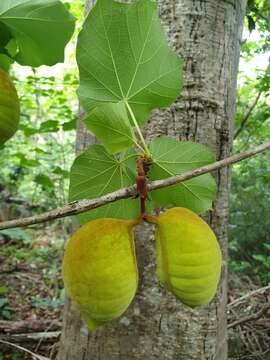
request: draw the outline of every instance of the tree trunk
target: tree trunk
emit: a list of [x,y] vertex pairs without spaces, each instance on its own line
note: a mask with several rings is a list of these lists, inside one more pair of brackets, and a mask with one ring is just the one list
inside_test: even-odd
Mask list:
[[[214,211],[207,217],[219,240],[223,253],[223,266],[222,277],[217,297],[210,305],[193,310],[177,302],[175,298],[159,287],[155,273],[154,246],[151,226],[144,225],[139,228],[136,240],[140,277],[140,283],[136,298],[122,318],[93,333],[88,334],[77,312],[68,300],[66,303],[64,324],[59,355],[59,360],[142,360],[166,359],[193,360],[210,359],[227,360],[226,310],[227,276],[226,260],[227,256],[227,232],[228,210],[229,172],[226,168],[217,172],[218,193],[214,205]],[[172,46],[184,58],[184,87],[181,97],[170,109],[155,111],[144,132],[148,138],[164,134],[183,140],[190,140],[206,144],[216,153],[217,159],[221,159],[229,155],[232,142],[232,123],[235,109],[236,83],[245,5],[244,0],[162,0],[160,4],[160,14]]]

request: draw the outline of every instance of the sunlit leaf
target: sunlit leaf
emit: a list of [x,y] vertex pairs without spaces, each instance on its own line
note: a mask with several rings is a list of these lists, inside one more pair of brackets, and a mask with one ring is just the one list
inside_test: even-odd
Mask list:
[[79,35],[77,51],[77,60],[80,72],[80,87],[78,92],[80,100],[87,112],[91,111],[99,105],[109,102],[127,101],[133,110],[138,122],[142,123],[147,117],[153,108],[164,107],[170,105],[180,93],[181,85],[181,71],[182,61],[169,47],[159,19],[157,6],[156,2],[149,0],[139,0],[131,4],[122,3],[109,0],[97,0],[96,4],[86,19],[83,29]]
[[55,120],[48,120],[44,122],[40,125],[39,132],[42,133],[53,132],[57,132],[59,130],[59,126],[60,126],[59,122]]

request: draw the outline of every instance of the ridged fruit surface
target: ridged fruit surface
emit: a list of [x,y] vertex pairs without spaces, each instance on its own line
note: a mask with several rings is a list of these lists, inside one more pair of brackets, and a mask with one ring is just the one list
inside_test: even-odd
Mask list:
[[184,208],[171,208],[160,215],[156,217],[150,217],[149,221],[156,223],[157,274],[162,284],[178,298],[183,303],[191,307],[195,307],[210,302],[214,296],[218,285],[221,269],[221,251],[215,235],[209,225],[196,214],[189,210]]
[[20,106],[18,97],[17,92],[7,73],[0,69],[0,145],[2,145],[10,138],[11,138],[16,131],[18,127],[20,114]]
[[89,329],[93,330],[109,321],[118,317],[126,310],[135,295],[138,281],[138,277],[133,235],[133,227],[138,221],[133,221],[105,218],[91,221],[84,225],[74,233],[67,245],[64,256],[63,265],[63,276],[65,288],[73,301],[77,306],[81,313]]

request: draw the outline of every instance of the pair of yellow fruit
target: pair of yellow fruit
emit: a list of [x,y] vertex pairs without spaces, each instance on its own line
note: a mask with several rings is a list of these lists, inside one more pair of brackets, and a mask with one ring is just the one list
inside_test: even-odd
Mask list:
[[[125,311],[133,299],[137,290],[138,276],[133,235],[133,227],[139,222],[136,220],[104,219],[93,220],[84,225],[71,237],[65,252],[63,264],[63,275],[65,287],[72,300],[78,307],[89,329],[93,330],[109,321],[118,317]],[[157,261],[157,274],[162,284],[182,302],[192,308],[207,303],[214,297],[220,276],[221,264],[221,252],[215,236],[208,224],[190,210],[183,208],[173,208],[166,211],[159,216],[149,216],[147,221],[157,224],[156,237]]]

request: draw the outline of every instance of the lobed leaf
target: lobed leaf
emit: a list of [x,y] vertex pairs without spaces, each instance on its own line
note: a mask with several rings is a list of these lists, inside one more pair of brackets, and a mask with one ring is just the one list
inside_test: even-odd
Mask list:
[[[135,179],[126,167],[124,163],[125,159],[117,160],[113,155],[109,154],[103,146],[94,144],[89,147],[84,153],[76,158],[71,169],[70,178],[70,184],[69,195],[70,201],[85,199],[90,199],[97,198],[103,195],[117,190],[124,187],[129,186],[135,183]],[[82,214],[77,216],[78,221],[82,224],[87,222],[93,219],[106,217],[128,219],[135,218],[139,213],[139,204],[138,200],[130,199],[123,199],[109,204]]]
[[[150,151],[152,156],[153,162],[149,175],[150,180],[164,179],[174,175],[180,174],[208,164],[215,160],[212,152],[203,145],[196,143],[186,141],[180,142],[172,138],[165,137],[161,137],[153,140],[150,144]],[[197,213],[201,213],[212,208],[212,202],[214,199],[216,191],[216,184],[214,179],[210,174],[206,174],[187,181],[165,188],[152,191],[152,197],[153,201],[162,206],[181,206],[192,210]]]
[[80,74],[80,86],[78,92],[79,98],[86,111],[90,112],[99,105],[109,102],[117,103],[121,101],[128,102],[132,109],[138,122],[143,123],[153,108],[169,106],[179,94],[181,87],[181,71],[182,61],[169,47],[158,16],[158,11],[156,2],[149,0],[139,0],[131,4],[122,3],[109,0],[97,0],[96,4],[88,16],[78,39],[77,58]]

